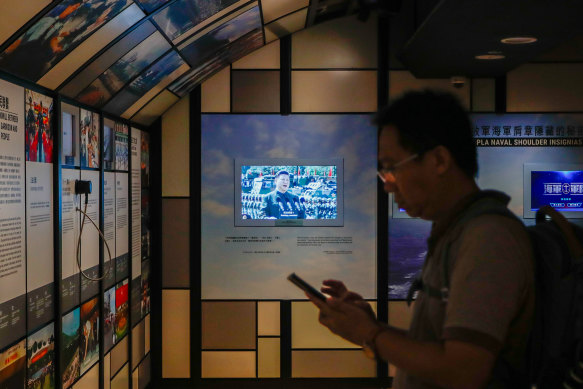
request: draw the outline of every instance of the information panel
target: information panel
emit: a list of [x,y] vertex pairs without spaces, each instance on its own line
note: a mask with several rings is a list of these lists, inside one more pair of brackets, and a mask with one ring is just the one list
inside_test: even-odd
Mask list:
[[128,257],[129,222],[128,181],[128,173],[116,173],[116,216],[115,214],[116,224],[115,228],[116,244],[115,254],[116,256],[116,283],[128,277],[129,268]]
[[73,169],[62,169],[62,193],[61,197],[62,211],[62,224],[61,241],[62,263],[62,285],[61,289],[63,310],[66,311],[71,309],[80,303],[80,288],[79,271],[76,257],[76,253],[79,236],[80,218],[80,214],[75,208],[81,206],[79,196],[75,196],[75,181],[80,179],[80,171]]
[[[81,170],[81,179],[92,183],[92,190],[88,197],[88,202],[86,211],[87,215],[84,220],[83,231],[81,238],[81,268],[87,277],[94,279],[99,279],[99,246],[100,238],[97,230],[89,218],[91,218],[96,225],[99,226],[99,214],[100,192],[99,171]],[[91,280],[81,275],[81,300],[83,301],[97,294],[99,289],[99,285],[98,281]],[[83,194],[81,202],[84,209],[84,195]],[[83,220],[83,215],[81,215],[81,220]]]
[[0,216],[0,349],[14,342],[25,334],[26,273],[25,260],[25,171],[24,156],[25,142],[23,118],[24,104],[24,92],[22,88],[0,80],[0,207],[1,211]]
[[27,276],[28,328],[33,329],[53,319],[54,291],[54,263],[53,212],[53,168],[52,164],[36,162],[26,162],[27,176],[26,188],[27,192]]
[[115,212],[115,193],[116,189],[115,178],[115,173],[111,172],[104,172],[104,188],[103,193],[104,199],[103,203],[104,223],[103,233],[107,243],[107,248],[104,242],[102,242],[104,257],[104,286],[106,289],[114,285],[115,281],[115,271],[116,243],[115,239],[116,231],[115,227],[116,223]]
[[54,277],[53,200],[53,119],[53,99],[28,89],[25,92],[25,103],[26,115],[25,119],[26,189],[27,249],[27,319],[29,331],[42,325],[53,319],[54,290],[53,285]]
[[141,131],[135,128],[131,128],[131,177],[132,231],[131,237],[132,251],[132,280],[140,275],[141,271],[141,190],[141,155],[140,151],[141,137]]

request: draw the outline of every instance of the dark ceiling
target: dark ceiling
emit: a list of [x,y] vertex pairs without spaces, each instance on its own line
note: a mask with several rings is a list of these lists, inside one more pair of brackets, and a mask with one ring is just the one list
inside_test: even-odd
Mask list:
[[[395,47],[399,59],[417,78],[441,78],[455,76],[480,77],[496,77],[501,76],[523,63],[540,60],[546,56],[548,61],[557,60],[548,52],[558,47],[565,46],[575,50],[565,57],[565,50],[561,53],[563,60],[570,61],[575,56],[578,60],[583,55],[579,37],[583,32],[583,1],[576,0],[558,1],[523,0],[444,0],[437,3],[425,17],[416,10],[419,25],[410,38],[402,47]],[[518,36],[538,38],[535,43],[524,45],[510,45],[501,43],[502,38]],[[475,56],[484,54],[502,54],[505,58],[498,60],[477,60]],[[394,18],[408,18],[406,7],[411,6],[404,0],[402,13]],[[421,2],[427,9],[431,2]]]

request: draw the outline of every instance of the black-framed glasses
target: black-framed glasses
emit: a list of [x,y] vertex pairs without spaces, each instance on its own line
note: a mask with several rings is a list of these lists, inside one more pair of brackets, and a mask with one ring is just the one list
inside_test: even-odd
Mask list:
[[386,181],[386,176],[389,174],[394,175],[395,170],[401,166],[419,157],[421,155],[418,153],[414,153],[416,154],[411,155],[389,167],[385,167],[378,169],[377,174],[383,183],[387,182]]

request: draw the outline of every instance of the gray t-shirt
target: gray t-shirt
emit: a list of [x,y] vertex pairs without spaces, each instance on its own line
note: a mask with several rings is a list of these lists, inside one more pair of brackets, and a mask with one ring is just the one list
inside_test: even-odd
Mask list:
[[[455,226],[455,220],[466,212],[471,207],[485,205],[484,201],[508,203],[509,198],[501,192],[483,191],[469,197],[462,202],[443,225],[434,225],[429,242],[429,252],[423,267],[422,276],[423,283],[439,290],[443,285],[443,273],[442,254],[447,242],[451,242],[449,252],[450,295],[447,303],[420,292],[416,301],[409,333],[410,338],[428,342],[440,342],[455,340],[473,344],[483,348],[502,358],[515,369],[524,369],[524,355],[534,312],[534,277],[532,249],[528,234],[519,221],[500,215],[481,215],[470,220],[463,226]],[[398,369],[393,387],[399,389],[422,389],[438,387],[424,382]],[[492,381],[493,387],[498,386]]]

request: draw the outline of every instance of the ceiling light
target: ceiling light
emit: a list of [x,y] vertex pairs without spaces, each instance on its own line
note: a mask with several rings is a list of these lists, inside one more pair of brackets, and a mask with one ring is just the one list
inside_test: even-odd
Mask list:
[[537,38],[533,37],[509,37],[501,39],[501,42],[507,44],[514,44],[512,45],[521,44],[528,44],[533,43],[537,41]]
[[506,57],[502,54],[498,53],[487,53],[489,54],[477,55],[475,57],[476,59],[483,60],[496,60],[503,59]]

